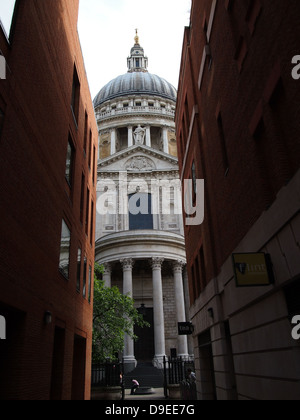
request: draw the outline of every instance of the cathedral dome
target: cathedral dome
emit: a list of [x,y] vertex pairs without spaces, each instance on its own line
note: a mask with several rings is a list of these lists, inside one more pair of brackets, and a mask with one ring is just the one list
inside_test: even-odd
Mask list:
[[171,100],[175,102],[177,97],[177,92],[174,86],[173,86],[164,79],[156,75],[141,71],[134,71],[119,76],[102,88],[94,100],[94,106],[95,108],[109,100],[123,96],[134,95],[149,95],[162,97]]

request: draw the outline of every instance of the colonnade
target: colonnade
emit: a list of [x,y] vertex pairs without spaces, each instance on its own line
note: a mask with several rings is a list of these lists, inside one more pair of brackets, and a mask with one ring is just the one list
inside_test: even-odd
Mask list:
[[[155,354],[153,362],[155,366],[161,368],[164,356],[166,356],[165,337],[165,326],[164,313],[163,294],[162,267],[164,262],[164,258],[158,257],[153,257],[150,261],[152,269],[153,295],[154,331]],[[186,322],[185,302],[183,280],[183,269],[185,265],[183,261],[172,261],[174,280],[175,299],[176,305],[177,322]],[[123,294],[133,297],[133,275],[134,259],[130,258],[120,260],[123,270]],[[125,370],[127,364],[127,372],[136,366],[136,361],[134,351],[134,341],[127,335],[125,338],[124,358]],[[188,341],[186,336],[178,336],[177,341],[177,350],[178,356],[188,357]],[[111,275],[112,271],[111,264],[105,262],[104,267],[103,279],[107,287],[111,287]]]
[[[166,126],[162,126],[161,129],[162,129],[163,147],[163,152],[168,154],[169,152],[168,131],[168,127]],[[117,150],[117,128],[113,128],[110,132],[111,138],[111,155],[115,154]],[[149,147],[152,147],[151,136],[151,126],[149,125],[145,125],[145,138],[145,145]],[[134,145],[134,129],[133,131],[134,126],[133,125],[129,125],[128,127],[127,125],[128,135],[128,148]]]

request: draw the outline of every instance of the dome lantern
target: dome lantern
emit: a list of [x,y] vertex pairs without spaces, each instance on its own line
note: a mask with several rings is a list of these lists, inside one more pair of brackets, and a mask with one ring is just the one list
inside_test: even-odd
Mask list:
[[135,43],[132,49],[131,50],[130,57],[128,57],[127,61],[128,71],[129,73],[136,72],[147,72],[148,62],[148,58],[144,56],[146,55],[144,53],[144,49],[140,46],[138,33],[138,29],[136,29],[136,35],[134,39]]

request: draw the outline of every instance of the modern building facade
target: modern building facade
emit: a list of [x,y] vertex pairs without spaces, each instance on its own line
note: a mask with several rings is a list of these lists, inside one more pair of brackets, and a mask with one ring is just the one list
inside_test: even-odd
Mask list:
[[0,249],[0,314],[6,328],[6,340],[0,340],[0,399],[7,400],[90,399],[93,301],[94,238],[96,197],[96,167],[98,148],[97,128],[77,32],[78,0],[37,1],[31,0],[17,0],[9,39],[0,28],[0,48],[6,62],[6,79],[0,80]]
[[[300,215],[300,157],[299,138],[300,132],[299,107],[300,85],[298,78],[293,76],[294,57],[299,55],[299,32],[296,28],[300,17],[300,7],[298,2],[257,0],[247,1],[204,0],[192,2],[191,25],[185,29],[176,114],[176,126],[181,180],[190,179],[205,179],[205,220],[199,226],[186,226],[185,233],[191,303],[190,316],[195,328],[194,339],[198,395],[199,399],[300,399],[300,343],[292,338],[292,318],[300,313]],[[270,262],[269,271],[265,268]]]
[[147,71],[148,61],[137,35],[128,60],[128,72],[116,78],[103,87],[94,100],[94,104],[99,134],[99,148],[96,235],[96,261],[105,266],[104,279],[108,287],[116,285],[124,293],[134,298],[136,307],[140,309],[152,327],[136,332],[140,339],[135,343],[126,336],[124,356],[126,371],[132,370],[139,361],[154,361],[155,366],[161,367],[163,356],[173,354],[187,356],[189,352],[187,337],[178,337],[177,322],[186,322],[186,312],[184,283],[186,258],[182,219],[180,187],[174,117],[176,101],[176,89],[165,80]]

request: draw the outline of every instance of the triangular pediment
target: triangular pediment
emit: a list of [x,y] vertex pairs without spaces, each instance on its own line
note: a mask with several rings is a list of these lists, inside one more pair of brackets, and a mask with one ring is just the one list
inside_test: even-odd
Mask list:
[[136,145],[119,152],[98,162],[98,170],[104,172],[108,171],[113,172],[126,171],[135,173],[136,172],[144,172],[166,170],[178,170],[178,160],[177,158],[165,153],[154,149],[144,145]]

